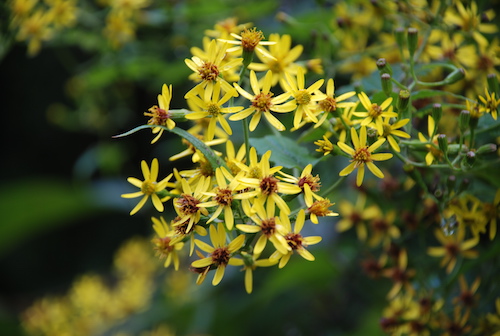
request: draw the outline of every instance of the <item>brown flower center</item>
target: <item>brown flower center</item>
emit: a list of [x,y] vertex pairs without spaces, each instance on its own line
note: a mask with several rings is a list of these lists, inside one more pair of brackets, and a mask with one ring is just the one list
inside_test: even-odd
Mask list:
[[337,104],[336,100],[332,97],[328,97],[323,100],[319,102],[319,106],[321,109],[322,110],[326,112],[331,112],[336,111],[337,105]]
[[260,112],[270,112],[270,107],[272,106],[271,99],[273,93],[266,93],[268,94],[263,93],[259,93],[259,94],[255,96],[252,102],[252,106],[257,110]]
[[245,29],[241,34],[241,41],[243,50],[249,52],[253,52],[255,48],[256,48],[260,41],[264,39],[264,35],[261,31],[257,31],[255,27],[251,29]]
[[200,201],[192,196],[187,194],[182,194],[181,197],[176,200],[176,204],[178,208],[179,207],[182,214],[192,214],[196,213],[199,209],[197,205],[201,202]]
[[377,104],[373,103],[371,107],[368,112],[369,116],[373,117],[371,118],[376,118],[380,116],[382,113],[383,112],[381,107]]
[[273,217],[271,218],[262,220],[261,229],[262,233],[267,237],[269,237],[273,235],[276,231],[276,224],[275,217]]
[[260,188],[263,194],[268,195],[277,192],[278,188],[278,184],[279,180],[270,174],[269,176],[263,178],[260,183]]
[[227,189],[218,188],[216,195],[214,199],[217,203],[223,206],[231,206],[233,198],[232,192],[231,190],[226,188]]
[[372,160],[370,158],[371,154],[369,151],[367,146],[357,149],[353,155],[353,160],[358,162],[359,163],[371,162],[370,161]]
[[301,234],[297,233],[288,233],[285,237],[286,240],[289,246],[294,250],[296,250],[302,247],[303,245],[303,238]]
[[200,76],[202,80],[209,81],[216,81],[216,80],[219,75],[219,71],[218,66],[210,62],[205,62],[200,68],[198,71]]
[[213,263],[217,265],[227,265],[229,261],[230,257],[230,255],[229,251],[227,247],[217,247],[219,248],[215,248],[211,255]]

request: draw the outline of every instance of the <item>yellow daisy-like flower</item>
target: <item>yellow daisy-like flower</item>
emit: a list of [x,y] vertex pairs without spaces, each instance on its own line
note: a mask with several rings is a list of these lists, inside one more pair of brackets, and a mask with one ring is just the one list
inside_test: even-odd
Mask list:
[[500,99],[496,99],[495,94],[495,92],[490,93],[485,87],[485,96],[479,96],[479,99],[481,102],[479,109],[480,112],[486,113],[490,113],[494,120],[497,120],[498,111],[498,107],[500,104]]
[[[240,182],[237,180],[245,174],[241,172],[234,177],[223,167],[218,167],[215,172],[217,187],[211,192],[205,192],[205,195],[213,197],[211,201],[198,204],[198,207],[204,207],[204,208],[217,206],[217,208],[207,222],[208,224],[215,219],[224,211],[224,222],[228,230],[233,230],[234,218],[232,207],[234,200],[240,200],[255,197],[258,193],[257,191],[241,193],[239,192],[245,187],[240,187]],[[226,179],[231,182],[227,183]]]
[[355,204],[349,202],[344,200],[339,203],[339,211],[341,215],[341,218],[337,224],[337,231],[342,232],[346,231],[354,227],[356,231],[357,236],[360,241],[365,241],[368,233],[366,226],[366,222],[381,216],[381,212],[377,205],[366,206],[366,194],[359,194]]
[[438,135],[433,134],[435,133],[436,125],[434,119],[429,114],[428,119],[428,130],[429,140],[419,131],[418,137],[421,142],[427,143],[426,147],[428,151],[425,157],[426,164],[431,165],[434,161],[438,161],[443,156],[443,152],[439,149],[438,144],[438,139],[437,141]]
[[385,117],[382,124],[383,128],[383,132],[379,137],[384,138],[389,142],[390,145],[395,151],[400,152],[400,148],[397,141],[396,142],[395,136],[406,138],[410,138],[411,136],[405,132],[399,129],[407,124],[411,119],[402,119],[392,124],[390,122],[391,117]]
[[279,268],[283,268],[288,262],[291,256],[296,251],[300,256],[309,261],[314,261],[315,257],[305,248],[318,243],[323,239],[319,236],[313,236],[305,237],[300,233],[305,223],[305,212],[302,208],[298,213],[293,230],[288,215],[280,216],[282,224],[285,227],[286,233],[284,237],[291,248],[291,250],[285,254],[283,254],[278,250],[271,255],[270,259],[280,259]]
[[127,181],[142,190],[134,193],[122,194],[121,197],[126,198],[134,198],[143,196],[139,203],[134,207],[130,213],[131,216],[143,207],[149,197],[151,197],[154,207],[160,212],[164,212],[164,206],[157,193],[165,189],[172,175],[170,174],[160,182],[156,182],[158,177],[159,169],[158,161],[155,157],[152,162],[150,170],[145,160],[141,161],[141,167],[144,179],[143,181],[133,177],[129,177]]
[[384,178],[384,175],[380,169],[372,161],[382,161],[390,159],[393,155],[389,153],[380,153],[374,154],[374,151],[378,149],[385,141],[385,138],[379,139],[370,146],[368,146],[366,140],[367,140],[366,127],[361,125],[359,136],[355,128],[351,128],[351,137],[354,147],[353,148],[340,141],[337,144],[339,148],[352,157],[350,164],[339,173],[340,176],[345,176],[350,174],[354,169],[358,168],[356,182],[357,186],[361,186],[364,176],[365,164],[371,172],[376,176],[380,178]]
[[344,101],[350,98],[356,94],[354,91],[347,92],[337,97],[335,95],[335,89],[334,80],[330,78],[327,83],[326,94],[326,98],[318,102],[317,107],[317,112],[323,112],[322,116],[319,120],[314,127],[318,127],[326,120],[330,113],[335,113],[337,110],[337,108],[345,108],[354,106],[357,103]]
[[267,267],[275,265],[279,261],[275,259],[259,259],[260,254],[255,253],[251,255],[245,252],[242,252],[243,259],[234,259],[232,265],[240,266],[244,266],[243,269],[245,272],[245,288],[248,294],[252,293],[253,285],[253,271],[258,267]]
[[253,114],[249,127],[250,131],[254,131],[258,124],[263,114],[271,125],[280,131],[284,131],[285,127],[271,112],[285,113],[292,111],[296,108],[296,104],[292,102],[283,103],[290,97],[290,93],[286,92],[278,96],[273,98],[273,94],[270,90],[272,83],[272,71],[267,72],[262,83],[262,91],[255,73],[252,69],[250,72],[250,83],[253,93],[253,95],[244,90],[236,83],[234,85],[239,93],[244,97],[251,101],[251,106],[248,108],[231,116],[229,119],[233,121],[243,119]]
[[265,45],[272,45],[277,43],[273,41],[261,41],[265,38],[261,31],[257,31],[255,27],[251,29],[246,28],[238,35],[232,32],[230,35],[237,40],[218,39],[221,41],[230,44],[237,45],[234,47],[226,49],[228,53],[240,52],[244,54],[245,53],[253,53],[254,51],[258,54],[264,57],[275,59],[270,53],[260,46]]
[[172,262],[175,270],[179,270],[179,257],[177,251],[183,249],[184,243],[179,241],[176,242],[172,240],[175,235],[175,231],[170,228],[163,217],[158,218],[152,217],[153,224],[153,228],[158,236],[152,239],[152,241],[155,246],[156,255],[160,257],[160,259],[165,259],[164,267],[168,267]]
[[237,229],[243,232],[253,234],[260,232],[260,235],[254,247],[254,253],[259,254],[263,251],[266,246],[268,241],[272,243],[276,250],[284,254],[291,250],[291,249],[284,237],[286,233],[285,229],[281,224],[281,220],[274,215],[274,209],[269,208],[266,210],[262,207],[257,207],[256,212],[250,216],[252,220],[256,225],[242,224],[236,225]]
[[47,14],[52,22],[56,28],[69,27],[73,26],[75,24],[77,15],[78,9],[76,5],[76,0],[44,0],[50,7]]
[[242,144],[236,153],[232,141],[228,140],[226,143],[226,154],[225,161],[227,166],[232,174],[235,175],[239,173],[242,169],[237,164],[244,164],[245,160],[246,152],[246,145]]
[[294,128],[298,128],[303,118],[306,116],[313,122],[317,124],[318,120],[313,112],[316,110],[316,102],[320,101],[326,98],[326,95],[320,92],[319,89],[324,83],[324,79],[320,79],[307,88],[305,88],[305,78],[303,68],[298,68],[296,78],[292,77],[289,73],[284,73],[287,80],[283,91],[292,93],[293,98],[292,102],[294,102],[297,106],[295,113],[293,122]]
[[205,193],[209,188],[211,184],[211,178],[202,176],[200,176],[193,189],[189,183],[184,179],[181,180],[182,186],[182,192],[179,197],[174,199],[174,208],[180,219],[174,223],[174,226],[181,225],[188,221],[187,227],[185,231],[189,232],[194,224],[199,222],[201,214],[208,216],[207,208],[199,207],[199,204],[205,201],[208,197]]
[[336,203],[331,203],[329,199],[320,197],[315,201],[307,208],[307,212],[309,213],[311,222],[315,224],[319,224],[318,217],[333,216],[339,216],[337,215],[339,214],[332,211],[328,208]]
[[195,240],[196,245],[203,251],[208,253],[210,256],[194,261],[191,265],[196,268],[216,267],[216,271],[212,283],[215,287],[222,279],[227,265],[237,265],[239,264],[233,256],[235,252],[239,250],[243,246],[245,239],[245,235],[240,235],[227,244],[226,243],[226,232],[223,224],[219,222],[217,230],[214,225],[211,225],[209,231],[210,239],[213,246],[199,240]]
[[319,147],[319,148],[316,149],[317,152],[323,153],[324,157],[325,156],[329,154],[334,150],[334,146],[324,134],[323,136],[323,140],[318,140],[314,142],[315,145]]
[[215,83],[219,83],[225,92],[229,92],[235,89],[228,83],[228,82],[219,76],[221,72],[229,70],[242,64],[242,58],[237,58],[223,64],[222,63],[226,53],[227,46],[226,44],[218,46],[215,40],[211,40],[208,51],[208,57],[205,61],[195,55],[190,59],[185,60],[186,65],[194,72],[190,77],[190,79],[202,82],[196,86],[185,95],[185,99],[190,96],[196,88],[201,87],[202,89],[209,88],[212,90]]
[[264,57],[257,53],[258,57],[262,63],[251,63],[248,68],[259,72],[271,70],[273,74],[272,81],[272,86],[275,86],[279,82],[282,88],[286,91],[283,83],[286,82],[285,74],[288,73],[292,75],[297,75],[297,70],[301,66],[294,62],[299,58],[303,50],[303,45],[297,45],[291,49],[291,36],[287,34],[281,36],[278,34],[271,34],[269,38],[269,42],[275,42],[275,44],[269,46],[269,52],[274,58]]
[[32,14],[28,17],[23,20],[19,28],[17,36],[16,35],[17,40],[24,41],[28,41],[28,55],[33,56],[37,54],[41,48],[42,42],[46,41],[51,39],[53,35],[53,30],[50,26],[50,18],[47,13],[41,10],[37,10]]
[[387,98],[381,105],[376,104],[371,102],[368,96],[363,92],[357,95],[359,99],[366,110],[366,112],[353,112],[354,115],[360,117],[365,117],[361,122],[361,126],[366,126],[372,123],[375,124],[375,128],[377,129],[379,135],[382,135],[384,131],[382,117],[390,118],[399,116],[394,112],[391,104],[393,100],[392,97]]
[[[162,89],[162,93],[158,95],[158,103],[159,107],[155,105],[147,110],[150,111],[143,114],[152,118],[148,122],[149,125],[154,125],[165,126],[169,129],[173,129],[176,125],[174,121],[171,119],[171,115],[169,111],[172,94],[172,85],[168,86],[168,88],[166,84],[163,84]],[[163,133],[164,129],[160,127],[155,127],[152,131],[154,134],[159,133],[151,142],[151,144],[155,143],[160,138]]]
[[312,164],[308,164],[301,173],[299,177],[294,176],[280,171],[279,172],[283,177],[279,179],[289,183],[294,184],[301,188],[302,192],[304,195],[304,199],[307,206],[311,206],[313,202],[313,198],[317,200],[322,198],[316,194],[320,190],[321,184],[319,175],[314,176],[311,174],[312,170]]
[[223,20],[219,21],[214,25],[214,29],[205,30],[205,35],[214,38],[219,38],[224,39],[228,38],[232,33],[237,34],[244,30],[244,29],[252,27],[252,23],[238,24],[238,18],[234,17],[230,17]]
[[478,251],[471,249],[479,243],[479,237],[475,237],[464,241],[466,231],[463,226],[459,226],[456,233],[448,235],[445,235],[441,229],[435,229],[435,236],[442,245],[441,247],[429,247],[427,251],[430,256],[437,257],[443,257],[441,263],[441,267],[446,267],[446,272],[451,273],[455,266],[457,261],[457,257],[461,255],[466,258],[475,258],[479,255]]
[[[271,151],[267,151],[262,157],[260,163],[251,169],[247,167],[245,170],[247,173],[246,177],[240,178],[239,180],[244,186],[257,189],[260,192],[255,200],[254,207],[261,206],[267,202],[267,206],[273,209],[276,204],[285,214],[290,214],[290,209],[285,201],[284,201],[279,194],[296,194],[301,192],[301,189],[297,185],[281,182],[273,175],[281,170],[282,166],[272,167],[271,169],[269,161],[271,155]],[[258,176],[253,175],[258,172]],[[255,150],[252,146],[251,151]],[[250,157],[252,162],[252,154]]]
[[221,91],[221,84],[218,82],[212,86],[208,86],[204,89],[199,85],[197,95],[190,95],[187,99],[192,101],[197,106],[202,109],[202,111],[190,113],[186,115],[186,119],[193,120],[209,117],[211,117],[206,134],[206,140],[213,140],[216,127],[216,122],[218,121],[226,133],[230,135],[232,134],[232,130],[224,116],[224,114],[237,112],[243,109],[243,107],[223,107],[223,105],[233,97],[237,95],[235,89],[227,90],[225,94],[220,99]]

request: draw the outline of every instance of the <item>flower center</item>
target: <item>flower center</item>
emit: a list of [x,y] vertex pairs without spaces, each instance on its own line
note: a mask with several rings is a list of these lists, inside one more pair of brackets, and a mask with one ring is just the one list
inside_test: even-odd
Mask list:
[[220,106],[217,104],[213,103],[209,103],[207,109],[207,111],[211,116],[215,117],[219,115],[221,110]]
[[273,218],[270,218],[262,220],[261,229],[262,233],[267,237],[269,237],[273,235],[276,231],[276,224],[275,217],[271,217]]
[[146,116],[150,116],[151,118],[148,122],[148,124],[153,125],[165,125],[166,122],[171,116],[170,112],[160,108],[156,105],[155,105],[147,110],[151,113],[145,112],[144,115]]
[[277,192],[278,188],[278,184],[279,180],[270,174],[269,176],[263,178],[260,183],[260,187],[263,194],[268,195]]
[[300,179],[298,182],[298,186],[303,190],[304,188],[304,184],[308,184],[311,190],[311,191],[316,192],[320,190],[320,186],[321,186],[319,175],[314,176],[314,177],[310,174],[308,174]]
[[383,112],[381,107],[377,104],[373,103],[371,107],[368,112],[369,116],[373,117],[371,118],[376,118],[380,116],[382,113]]
[[248,176],[250,178],[255,178],[260,179],[262,175],[262,171],[261,170],[258,166],[254,166],[249,169]]
[[334,203],[330,203],[329,199],[321,199],[323,200],[318,200],[313,203],[308,209],[309,213],[315,214],[315,215],[320,217],[328,215],[328,214],[332,212],[328,209]]
[[389,224],[383,219],[376,219],[371,222],[371,225],[375,232],[387,232],[389,228]]
[[283,66],[282,62],[279,61],[281,60],[273,60],[268,63],[268,66],[270,70],[271,70],[273,74],[281,74],[283,71],[284,66]]
[[371,155],[369,151],[367,146],[365,146],[365,147],[357,149],[353,155],[353,160],[358,162],[359,163],[363,163],[371,161],[370,157]]
[[392,131],[391,126],[387,124],[384,123],[383,126],[383,132],[382,137],[389,137],[387,136],[391,135]]
[[294,250],[296,250],[302,247],[303,243],[303,238],[301,234],[297,233],[288,233],[285,237],[289,246]]
[[156,182],[152,182],[148,180],[146,180],[142,183],[141,187],[141,191],[146,195],[151,195],[155,193],[156,191],[156,187],[155,189]]
[[253,98],[252,105],[253,107],[260,112],[269,112],[272,105],[271,100],[273,93],[263,94],[265,93],[260,93]]
[[178,208],[180,208],[181,213],[186,214],[192,214],[196,213],[199,209],[197,205],[201,202],[200,201],[192,196],[187,194],[182,194],[181,197],[176,200],[176,204]]
[[209,81],[215,81],[219,75],[219,71],[218,66],[210,62],[205,62],[199,69],[199,74],[202,79],[202,80]]
[[306,105],[310,103],[311,99],[311,95],[304,89],[300,90],[299,90],[295,96],[295,98],[297,102],[297,104],[302,105]]
[[216,196],[214,198],[215,201],[222,206],[231,206],[233,198],[232,192],[231,190],[226,188],[227,189],[218,188]]
[[319,103],[319,107],[325,112],[331,112],[336,111],[336,100],[332,97],[327,97]]
[[450,242],[452,243],[449,243],[444,246],[446,251],[448,255],[455,256],[457,256],[460,250],[460,248],[456,243]]
[[227,247],[217,247],[219,248],[215,248],[211,255],[213,263],[217,265],[227,265],[229,261],[230,257],[230,255],[229,251]]
[[261,31],[257,31],[255,27],[251,29],[245,29],[241,34],[241,41],[243,50],[249,52],[253,52],[255,48],[256,48],[260,41],[264,39],[264,35]]
[[169,237],[166,237],[162,238],[157,238],[153,239],[153,243],[155,244],[154,250],[156,251],[156,255],[160,257],[160,258],[164,258],[172,251],[174,247],[170,245],[171,238]]
[[188,233],[187,229],[189,225],[189,219],[188,219],[181,223],[180,221],[181,217],[177,216],[174,220],[174,223],[176,223],[174,227],[175,233],[177,235],[183,236],[187,234],[193,230],[194,229],[194,225],[193,225]]

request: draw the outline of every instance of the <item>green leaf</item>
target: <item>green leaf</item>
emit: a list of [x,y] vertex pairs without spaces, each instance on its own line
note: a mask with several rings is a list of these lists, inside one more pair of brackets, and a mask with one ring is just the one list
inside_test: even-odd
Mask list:
[[175,127],[172,129],[168,129],[167,127],[155,125],[143,125],[135,128],[127,132],[114,136],[114,138],[123,137],[130,135],[140,130],[149,128],[159,127],[167,131],[175,134],[187,140],[205,156],[214,170],[218,167],[223,166],[227,168],[225,161],[223,159],[216,155],[214,151],[208,146],[200,140],[191,134],[181,128]]
[[295,168],[302,169],[309,164],[316,164],[320,160],[309,155],[309,150],[304,147],[300,146],[293,140],[289,138],[280,136],[269,135],[262,138],[254,138],[250,139],[251,145],[256,148],[257,152],[261,155],[270,150],[272,151],[271,160],[277,164],[287,168]]

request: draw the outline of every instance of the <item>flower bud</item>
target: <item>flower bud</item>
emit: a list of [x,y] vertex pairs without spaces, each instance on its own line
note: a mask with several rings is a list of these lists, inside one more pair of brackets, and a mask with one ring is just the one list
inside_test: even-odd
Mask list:
[[387,74],[392,75],[392,69],[389,64],[386,60],[385,58],[379,58],[376,63],[378,69],[381,75],[383,74]]
[[441,104],[437,103],[435,104],[433,104],[432,111],[432,116],[436,123],[440,123],[439,122],[442,116],[442,108]]
[[383,73],[381,76],[382,89],[387,96],[390,96],[392,92],[392,84],[391,77],[389,73]]
[[445,134],[439,134],[437,137],[439,149],[446,155],[448,150],[448,142],[447,138]]
[[394,33],[396,42],[401,50],[402,50],[405,44],[405,37],[404,32],[405,34],[405,30],[403,27],[399,27],[395,29]]
[[469,168],[473,166],[476,160],[476,154],[474,151],[471,151],[467,152],[464,158],[463,163],[467,168]]
[[483,155],[491,153],[496,152],[497,148],[497,145],[492,143],[487,144],[483,145],[477,149],[476,154],[481,155]]
[[408,38],[408,48],[410,55],[410,56],[412,59],[414,55],[417,48],[418,42],[418,29],[414,28],[408,28],[407,36]]
[[406,90],[400,90],[398,97],[397,106],[398,112],[405,112],[408,107],[410,99],[410,91]]
[[452,84],[457,82],[465,77],[465,70],[462,68],[460,68],[450,73],[444,80],[445,84]]
[[492,73],[487,75],[487,80],[489,91],[496,94],[497,98],[500,94],[500,89],[498,79],[496,75],[497,74]]
[[468,129],[470,120],[470,112],[467,110],[462,110],[459,117],[459,127],[461,131],[461,132],[465,132]]

